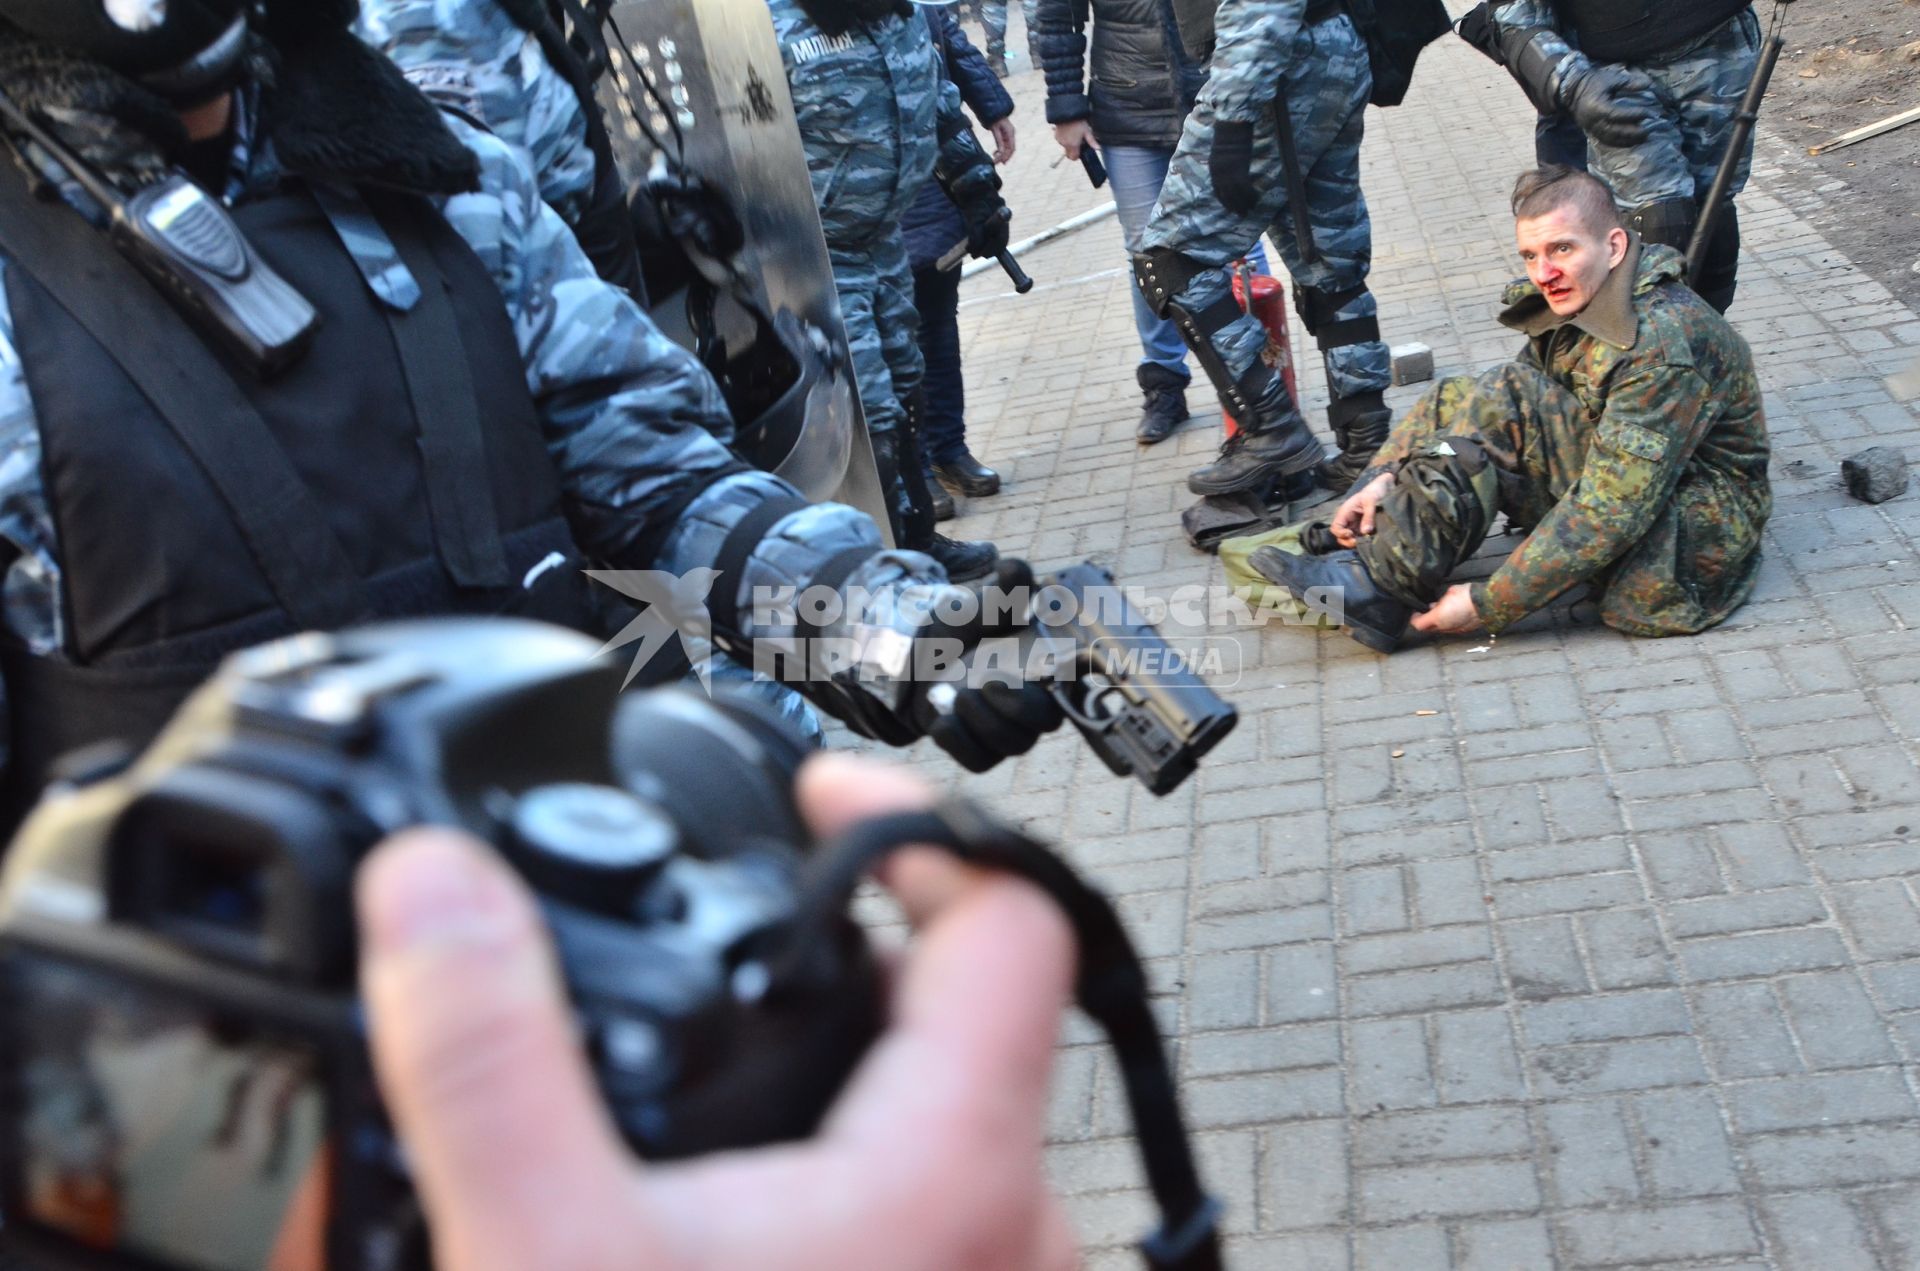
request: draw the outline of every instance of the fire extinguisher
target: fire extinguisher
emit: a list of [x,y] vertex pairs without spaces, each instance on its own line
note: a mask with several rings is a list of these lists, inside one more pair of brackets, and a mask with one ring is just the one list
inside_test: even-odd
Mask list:
[[[1291,399],[1297,403],[1299,399],[1288,331],[1287,294],[1282,282],[1270,276],[1254,274],[1244,259],[1237,262],[1232,284],[1235,301],[1255,317],[1265,329],[1266,343],[1261,355],[1264,361],[1280,373]],[[1237,435],[1238,424],[1231,414],[1223,411],[1226,436]],[[1251,309],[1248,304],[1249,288],[1252,295]]]

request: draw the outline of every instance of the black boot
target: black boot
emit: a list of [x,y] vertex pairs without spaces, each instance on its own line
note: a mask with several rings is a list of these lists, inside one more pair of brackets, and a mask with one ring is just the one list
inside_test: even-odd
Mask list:
[[1373,456],[1386,441],[1392,422],[1392,411],[1384,404],[1381,393],[1371,392],[1332,401],[1329,406],[1329,419],[1340,453],[1324,462],[1319,474],[1322,485],[1337,493],[1345,492],[1372,463]]
[[1291,418],[1258,433],[1241,432],[1228,439],[1215,462],[1191,473],[1186,481],[1190,492],[1201,495],[1227,494],[1268,487],[1282,477],[1315,469],[1323,460],[1326,452],[1296,411]]
[[997,472],[979,461],[963,446],[955,458],[935,462],[931,468],[939,483],[953,493],[973,497],[991,496],[1001,490],[1001,478]]
[[920,548],[943,566],[950,581],[957,583],[969,581],[985,576],[994,569],[998,561],[997,548],[991,542],[954,540],[935,532],[930,544]]
[[1135,436],[1142,446],[1155,444],[1167,438],[1189,417],[1185,396],[1188,380],[1158,363],[1143,363],[1137,368],[1136,379],[1144,395],[1143,413]]
[[953,497],[944,486],[931,479],[926,483],[935,522],[945,522],[954,519],[957,514],[956,506]]
[[1294,555],[1270,546],[1257,549],[1248,557],[1248,564],[1267,579],[1283,587],[1303,604],[1340,622],[1355,641],[1376,652],[1391,653],[1397,647],[1414,613],[1413,607],[1380,591],[1354,551],[1344,549],[1324,555]]

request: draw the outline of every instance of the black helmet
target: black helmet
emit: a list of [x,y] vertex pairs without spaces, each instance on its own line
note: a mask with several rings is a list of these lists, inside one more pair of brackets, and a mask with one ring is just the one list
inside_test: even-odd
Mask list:
[[0,18],[32,37],[78,52],[135,80],[162,97],[179,105],[193,105],[213,98],[233,84],[247,46],[247,0],[0,0]]

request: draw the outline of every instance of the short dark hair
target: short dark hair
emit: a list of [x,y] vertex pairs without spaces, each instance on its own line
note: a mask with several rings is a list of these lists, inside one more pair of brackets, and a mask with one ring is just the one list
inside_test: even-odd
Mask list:
[[1610,188],[1601,180],[1586,172],[1562,165],[1549,164],[1522,173],[1516,181],[1511,198],[1511,209],[1516,220],[1535,217],[1571,207],[1586,228],[1603,235],[1623,225]]

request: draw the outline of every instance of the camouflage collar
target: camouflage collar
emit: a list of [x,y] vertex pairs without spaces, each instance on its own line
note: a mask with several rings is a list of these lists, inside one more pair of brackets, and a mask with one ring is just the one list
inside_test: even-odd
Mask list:
[[1567,324],[1621,349],[1632,349],[1637,341],[1638,320],[1633,301],[1641,289],[1642,244],[1638,236],[1629,230],[1630,242],[1625,258],[1609,275],[1585,309],[1567,318],[1556,314],[1548,307],[1545,297],[1530,283],[1517,283],[1509,287],[1505,297],[1509,305],[1499,316],[1501,323],[1534,339]]

